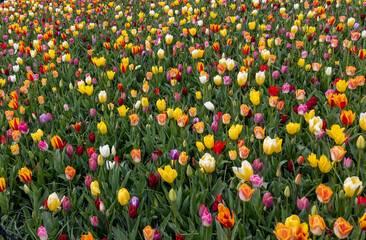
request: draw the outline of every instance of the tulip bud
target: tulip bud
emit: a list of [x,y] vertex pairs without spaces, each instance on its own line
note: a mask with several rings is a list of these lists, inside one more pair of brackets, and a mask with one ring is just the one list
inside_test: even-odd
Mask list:
[[157,199],[155,197],[154,200],[154,206],[157,207],[159,206],[159,203]]
[[28,154],[30,159],[34,159],[34,155],[32,151],[28,151]]
[[193,170],[191,166],[189,165],[188,165],[186,173],[188,177],[194,176],[193,175]]
[[63,82],[64,81],[60,80],[59,85],[60,88],[63,88]]
[[357,148],[361,150],[365,148],[365,140],[363,136],[361,135],[360,135],[357,140],[356,144]]
[[175,190],[172,188],[169,192],[169,199],[174,203],[176,201],[177,197]]
[[299,186],[300,184],[301,186],[302,179],[302,175],[300,174],[298,174],[295,179],[295,184]]
[[317,207],[318,206],[314,205],[311,210],[311,215],[313,216],[318,214]]
[[104,213],[105,211],[105,206],[103,202],[101,201],[99,205],[99,208],[100,212]]
[[304,163],[304,156],[299,156],[297,160],[297,162],[300,166],[301,165]]
[[183,147],[186,147],[187,145],[187,143],[185,139],[183,142]]
[[99,166],[103,166],[104,164],[104,159],[102,155],[100,155],[99,154],[98,159],[97,161]]
[[282,168],[278,167],[276,172],[276,176],[279,177],[281,177],[281,169]]
[[69,85],[69,89],[72,90],[73,90],[73,84],[71,82]]
[[345,194],[344,190],[341,190],[338,195],[340,199],[344,199],[345,198]]
[[211,83],[210,85],[209,83],[208,90],[209,91],[213,90],[212,89]]
[[290,191],[289,186],[286,186],[285,190],[284,191],[285,198],[286,196],[287,198],[290,197]]
[[25,183],[24,188],[24,192],[29,195],[31,192],[31,191],[27,185]]

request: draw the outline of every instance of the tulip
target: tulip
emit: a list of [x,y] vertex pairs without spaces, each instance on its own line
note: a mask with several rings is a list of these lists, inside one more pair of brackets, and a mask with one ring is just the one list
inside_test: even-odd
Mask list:
[[89,235],[83,235],[81,236],[81,240],[95,240],[93,236],[89,231],[88,234]]
[[299,132],[300,130],[300,124],[298,123],[293,123],[291,122],[286,125],[286,130],[289,134],[293,135]]
[[159,111],[161,111],[161,112],[165,110],[166,106],[165,100],[163,99],[159,99],[156,103],[156,105]]
[[71,209],[71,205],[68,197],[64,197],[62,201],[62,207],[65,211],[69,211]]
[[243,71],[240,71],[237,76],[237,81],[239,86],[241,87],[245,85],[246,84],[248,75],[247,72]]
[[24,167],[18,171],[19,178],[20,178],[23,182],[28,183],[32,181],[32,174],[31,170],[30,170],[26,167]]
[[139,149],[133,149],[130,154],[132,158],[132,160],[136,163],[142,162],[141,161],[141,150]]
[[351,166],[352,162],[352,158],[344,158],[344,168],[349,168]]
[[89,188],[90,188],[91,182],[92,184],[92,179],[91,175],[87,175],[85,178],[85,182],[84,182],[86,187]]
[[158,171],[160,175],[163,179],[165,181],[169,183],[173,183],[173,182],[177,176],[178,175],[176,170],[171,168],[169,165],[167,165],[163,168],[165,169],[159,168],[158,167]]
[[253,89],[252,91],[251,89],[250,96],[250,101],[251,101],[254,106],[255,104],[255,106],[260,104],[260,92]]
[[349,222],[348,222],[344,219],[341,217],[339,217],[334,224],[334,228],[333,229],[334,233],[339,239],[343,239],[347,237],[352,230],[353,229],[353,225],[352,227]]
[[131,200],[131,205],[136,207],[137,209],[139,206],[139,200],[135,195]]
[[97,216],[92,216],[90,219],[91,225],[94,227],[98,227],[99,223],[98,218]]
[[263,151],[268,155],[272,155],[270,154],[274,153],[275,149],[277,146],[277,141],[274,139],[272,139],[268,136],[267,136],[264,141],[263,144]]
[[359,225],[362,230],[365,231],[366,231],[366,214],[365,212],[361,218],[358,218]]
[[72,180],[74,177],[76,172],[74,168],[73,167],[67,166],[65,169],[65,175],[68,180]]
[[107,128],[106,124],[102,121],[101,122],[97,124],[97,127],[99,130],[103,135],[107,133]]
[[46,151],[48,149],[48,145],[46,141],[39,141],[38,146],[41,151]]
[[218,214],[215,218],[226,228],[229,229],[233,227],[235,222],[235,214],[232,210],[232,215],[231,217],[230,210],[221,203],[219,203],[218,206]]
[[6,183],[4,178],[0,178],[0,192],[4,192],[6,188]]
[[214,144],[214,136],[212,135],[206,135],[204,138],[204,143],[206,147],[206,148],[211,149],[213,148]]
[[262,171],[263,165],[263,164],[260,160],[260,158],[256,159],[253,161],[253,169],[258,172]]
[[107,95],[105,91],[100,91],[98,95],[99,102],[101,103],[105,103],[107,100]]
[[332,160],[336,162],[340,162],[343,158],[345,154],[347,151],[344,150],[343,147],[339,146],[334,146],[330,151]]
[[232,125],[229,130],[228,133],[231,140],[237,140],[242,130],[243,126],[238,124],[236,125]]
[[205,153],[199,161],[199,164],[201,168],[201,171],[208,173],[212,173],[215,169],[215,160],[209,153]]
[[210,102],[205,102],[204,105],[208,110],[213,111],[214,111],[214,105]]
[[92,195],[97,196],[101,195],[100,194],[99,182],[97,181],[93,181],[90,185],[90,187]]
[[118,201],[122,206],[126,206],[129,202],[130,198],[130,195],[127,189],[125,188],[121,188],[118,193]]
[[324,220],[321,216],[317,215],[312,215],[314,216],[309,215],[309,220],[310,230],[313,234],[317,236],[321,236],[323,233],[326,227]]
[[258,177],[260,176],[256,174],[251,176],[250,175],[250,180],[254,188],[255,187],[260,188],[262,186],[263,182],[263,176],[262,178]]
[[[352,198],[356,193],[356,196],[360,194],[361,193],[363,188],[362,183],[358,177],[350,177],[346,178],[343,185],[343,189],[348,197]],[[357,188],[359,190],[356,192]]]
[[65,146],[64,145],[61,139],[57,134],[56,136],[55,136],[51,139],[51,143],[54,148],[57,149],[61,149]]
[[154,239],[155,231],[150,227],[152,226],[146,226],[143,230],[144,239],[147,240],[152,240]]
[[332,164],[330,163],[325,155],[322,155],[319,160],[318,163],[319,170],[323,173],[329,173],[332,168]]
[[297,206],[301,212],[304,208],[307,212],[309,209],[309,200],[305,197],[300,198],[302,199],[297,199]]
[[55,212],[59,209],[60,209],[60,207],[62,203],[59,199],[57,194],[55,192],[51,194],[48,198],[47,202],[47,206],[50,211]]
[[239,196],[242,201],[246,202],[250,201],[251,197],[255,190],[250,188],[247,184],[244,183],[240,186],[239,191]]
[[262,202],[263,205],[268,208],[272,206],[273,202],[273,196],[272,198],[271,193],[267,192],[269,193],[266,193],[263,195]]
[[246,160],[244,161],[243,161],[241,166],[240,168],[234,167],[232,168],[236,176],[242,180],[243,181],[250,181],[250,178],[253,174],[253,169],[249,162]]
[[342,110],[341,114],[340,119],[342,122],[344,124],[348,126],[352,124],[354,120],[355,116],[355,113],[352,112],[352,110],[347,111],[343,110]]
[[316,188],[316,192],[317,198],[321,203],[325,203],[329,202],[330,199],[333,193],[333,192],[330,187],[328,187],[322,184],[321,184]]
[[256,138],[257,139],[262,140],[260,139],[264,139],[265,133],[265,129],[262,128],[258,126],[257,125],[254,129],[254,134]]
[[38,229],[37,234],[40,240],[47,240],[48,238],[48,236],[46,228],[42,226],[41,225]]
[[360,150],[361,150],[365,148],[365,140],[362,135],[360,135],[357,140],[356,143],[357,148]]
[[211,226],[212,222],[212,215],[210,213],[209,214],[207,210],[204,210],[201,216],[202,224],[203,226],[207,227]]

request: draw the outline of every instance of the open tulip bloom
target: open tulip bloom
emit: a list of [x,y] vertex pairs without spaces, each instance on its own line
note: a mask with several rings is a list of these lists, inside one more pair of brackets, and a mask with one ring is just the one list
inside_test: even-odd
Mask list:
[[246,1],[230,0],[115,1],[111,0],[47,1],[42,0],[24,1],[8,0],[0,3],[0,216],[0,236],[15,239],[149,239],[362,239],[366,239],[366,225],[364,180],[366,176],[365,146],[366,128],[366,0],[286,1],[250,0]]

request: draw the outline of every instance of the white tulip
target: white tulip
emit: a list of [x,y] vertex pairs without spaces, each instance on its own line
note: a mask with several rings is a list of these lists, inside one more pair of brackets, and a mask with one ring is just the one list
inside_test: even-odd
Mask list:
[[100,146],[99,149],[100,153],[104,158],[108,158],[110,155],[110,149],[109,145],[103,145],[105,146]]
[[204,105],[208,110],[213,111],[214,111],[214,105],[209,101],[210,102],[205,102]]

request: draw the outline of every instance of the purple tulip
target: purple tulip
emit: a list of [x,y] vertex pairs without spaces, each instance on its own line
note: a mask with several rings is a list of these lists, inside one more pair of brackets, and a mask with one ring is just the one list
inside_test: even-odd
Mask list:
[[254,121],[257,123],[261,123],[263,118],[263,117],[262,113],[256,113],[254,116]]
[[212,126],[211,124],[211,129],[213,132],[217,132],[218,130],[218,123],[219,125],[218,121],[213,121]]
[[288,69],[288,67],[286,66],[282,66],[281,69],[281,73],[283,74],[287,73]]
[[268,208],[272,206],[273,202],[273,196],[272,198],[271,193],[267,192],[269,193],[266,193],[263,195],[262,202],[263,205]]
[[158,229],[154,229],[154,236],[153,240],[161,240],[161,236],[159,232],[158,233]]
[[158,154],[156,153],[152,153],[152,160],[155,162],[158,158]]
[[260,160],[260,158],[256,159],[253,161],[253,169],[258,172],[262,171],[263,167],[263,164]]
[[305,197],[300,198],[302,199],[297,199],[297,206],[301,212],[304,208],[307,212],[309,209],[309,200]]
[[92,179],[91,175],[87,175],[85,179],[85,185],[87,188],[91,188],[90,187],[92,181]]
[[170,152],[170,158],[173,160],[177,160],[179,156],[179,153],[177,149],[172,149]]
[[272,73],[272,77],[275,79],[278,79],[280,75],[280,72],[277,70]]
[[41,124],[42,123],[43,124],[47,122],[48,120],[48,119],[47,115],[43,113],[39,118]]
[[191,66],[187,66],[187,73],[189,74],[193,73],[191,72],[193,71]]
[[62,206],[65,211],[69,211],[71,208],[70,199],[69,201],[68,197],[64,197],[62,202]]
[[181,100],[181,95],[179,93],[175,93],[174,96],[174,98],[176,102],[180,102]]
[[66,149],[66,152],[67,154],[72,156],[74,152],[74,151],[73,147],[70,145],[68,145]]
[[137,209],[139,206],[139,200],[135,195],[131,200],[131,205],[136,207]]

